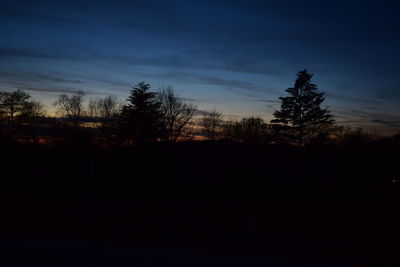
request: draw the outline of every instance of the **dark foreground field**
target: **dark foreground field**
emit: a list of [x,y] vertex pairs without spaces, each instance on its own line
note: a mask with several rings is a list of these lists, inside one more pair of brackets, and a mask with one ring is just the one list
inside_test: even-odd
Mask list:
[[0,266],[46,265],[51,266],[399,266],[399,198],[398,143],[299,148],[287,146],[256,146],[228,143],[193,142],[170,145],[163,144],[134,148],[102,149],[90,146],[58,146],[54,147],[16,144],[2,144],[0,226]]

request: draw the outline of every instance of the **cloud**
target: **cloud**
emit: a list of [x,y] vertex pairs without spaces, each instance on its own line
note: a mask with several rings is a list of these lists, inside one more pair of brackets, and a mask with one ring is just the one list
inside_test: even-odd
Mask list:
[[196,109],[194,115],[197,116],[206,116],[210,114],[210,111],[206,110],[202,110]]
[[393,83],[387,86],[376,88],[376,97],[381,100],[386,100],[390,101],[395,99],[396,100],[400,100],[400,81],[395,81],[397,82],[391,82]]
[[392,127],[396,127],[400,129],[400,120],[388,121],[390,120],[380,119],[371,119],[370,121],[373,123],[382,124],[386,126]]
[[17,89],[19,89],[29,91],[38,92],[49,93],[68,94],[74,94],[78,92],[82,92],[86,95],[103,95],[102,93],[85,90],[83,90],[72,88],[48,88],[28,87],[21,87]]
[[181,72],[175,71],[177,72],[154,73],[144,72],[137,72],[136,74],[142,77],[148,77],[153,78],[170,80],[182,82],[186,82],[200,84],[212,85],[223,86],[229,90],[232,88],[237,88],[251,90],[257,87],[252,83],[238,80],[220,78],[212,76],[201,74],[191,73],[185,72]]
[[46,25],[46,27],[54,27],[58,28],[63,27],[68,27],[79,22],[79,20],[74,17],[76,10],[71,10],[71,7],[61,1],[53,2],[55,1],[26,1],[22,0],[17,2],[13,1],[2,3],[0,11],[0,17],[10,23],[29,25]]
[[196,103],[200,102],[200,100],[195,98],[192,98],[182,97],[180,98],[184,101],[191,102],[196,102]]
[[378,109],[379,107],[379,106],[383,105],[383,101],[375,98],[370,98],[354,97],[344,96],[340,96],[331,92],[325,92],[325,96],[329,98],[333,98],[339,100],[356,103],[360,103],[369,105],[373,105],[374,107]]
[[245,99],[248,101],[252,102],[256,102],[271,103],[281,103],[281,101],[279,100],[263,99]]
[[[24,88],[18,88],[20,89],[30,91],[39,92],[54,93],[67,94],[71,94],[79,92],[77,91],[82,91],[82,90],[73,89],[69,89],[63,88],[65,89],[59,88],[41,88],[28,87]],[[93,94],[93,92],[85,91],[83,91],[86,94]]]
[[71,58],[70,54],[68,57],[65,53],[59,53],[49,52],[49,50],[44,49],[40,49],[25,47],[26,48],[16,47],[9,47],[4,46],[0,47],[0,59],[17,58],[33,58],[54,59],[69,59]]
[[382,132],[396,132],[400,131],[400,121],[398,116],[390,114],[363,110],[357,109],[345,109],[341,110],[333,110],[335,117],[338,121],[339,124],[349,124],[353,126],[361,127],[365,127],[377,129]]
[[29,82],[40,81],[45,82],[47,81],[59,83],[67,83],[80,84],[84,83],[84,81],[77,79],[69,79],[61,77],[61,74],[58,74],[50,72],[44,72],[26,71],[20,70],[18,71],[0,71],[0,80],[5,80],[12,79],[13,82]]
[[367,110],[377,111],[382,110],[382,107],[372,106],[363,106],[360,108]]

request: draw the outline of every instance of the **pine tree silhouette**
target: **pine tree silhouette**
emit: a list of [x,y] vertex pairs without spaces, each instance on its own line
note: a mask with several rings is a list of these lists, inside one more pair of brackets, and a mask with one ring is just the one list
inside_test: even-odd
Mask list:
[[150,85],[144,82],[140,82],[136,86],[132,88],[131,93],[127,100],[130,104],[123,106],[120,118],[121,128],[125,137],[129,139],[133,139],[134,142],[138,144],[155,141],[160,137],[161,131],[161,121],[160,104],[157,100],[156,93],[150,91]]
[[318,91],[317,86],[311,82],[313,75],[306,70],[298,71],[294,87],[285,90],[289,96],[279,98],[281,101],[281,108],[273,114],[275,118],[271,122],[275,128],[285,132],[301,146],[307,141],[309,141],[316,136],[327,132],[334,122],[333,116],[327,108],[322,108],[321,105],[325,100],[324,93]]

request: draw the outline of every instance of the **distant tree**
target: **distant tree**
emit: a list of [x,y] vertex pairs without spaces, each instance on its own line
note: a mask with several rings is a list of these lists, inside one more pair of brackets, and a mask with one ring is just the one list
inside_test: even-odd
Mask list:
[[237,122],[232,120],[226,120],[221,122],[221,139],[226,140],[231,140],[231,141],[235,139],[235,127]]
[[269,128],[267,124],[262,118],[258,117],[250,116],[252,117],[246,117],[239,121],[227,121],[223,123],[222,128],[222,135],[224,139],[232,140],[234,141],[246,143],[255,143],[260,144],[264,143],[269,142],[269,138],[270,134],[269,132]]
[[121,108],[121,104],[117,97],[109,95],[103,98],[90,99],[87,106],[87,114],[88,118],[92,125],[92,131],[97,133],[97,142],[103,142],[103,145],[109,145],[109,142],[113,135],[116,131],[118,126],[117,123]]
[[342,130],[344,131],[339,135],[338,136],[338,140],[340,144],[345,145],[363,145],[369,143],[370,143],[374,140],[378,139],[377,135],[371,132],[369,132],[361,128],[352,128],[348,127]]
[[84,99],[84,92],[79,91],[72,95],[68,95],[64,94],[60,95],[54,103],[54,107],[55,105],[58,109],[58,113],[63,117],[68,120],[69,124],[75,129],[79,129],[84,113],[84,109],[83,105]]
[[18,120],[24,123],[33,123],[33,124],[39,121],[44,117],[45,117],[45,111],[43,106],[40,102],[32,100],[25,103],[18,117]]
[[251,116],[251,117],[244,118],[240,121],[237,124],[235,128],[237,132],[238,139],[242,142],[249,143],[263,143],[267,141],[268,131],[268,127],[266,123],[262,118],[258,117]]
[[24,108],[23,111],[22,115],[29,117],[40,117],[45,116],[45,112],[43,104],[37,101],[33,100],[29,102],[28,102]]
[[161,137],[162,129],[162,115],[160,111],[160,103],[157,99],[157,93],[150,91],[150,85],[144,82],[141,82],[132,88],[130,95],[127,100],[128,104],[123,106],[120,116],[120,126],[123,136],[140,144],[146,142],[156,141]]
[[32,100],[26,103],[19,116],[16,118],[19,123],[26,134],[32,136],[32,139],[36,139],[45,126],[46,116],[45,111],[43,106],[40,102]]
[[164,140],[172,142],[176,141],[186,133],[187,133],[190,127],[189,123],[193,116],[196,109],[195,105],[188,104],[183,101],[183,99],[178,96],[170,86],[158,92],[157,99],[160,104],[160,108],[162,124],[165,136]]
[[306,70],[302,70],[297,73],[297,78],[293,88],[286,89],[288,96],[279,98],[281,101],[281,106],[280,110],[274,112],[274,118],[271,122],[276,130],[281,134],[286,134],[301,146],[307,141],[309,141],[316,136],[323,134],[327,135],[331,126],[333,125],[334,121],[333,117],[327,108],[322,108],[321,105],[325,100],[324,93],[318,91],[317,86],[310,81],[313,75]]
[[0,92],[0,108],[2,116],[6,117],[7,123],[7,131],[10,136],[14,134],[14,122],[16,117],[20,115],[29,104],[29,100],[31,96],[25,92],[21,90],[10,92]]
[[87,110],[86,114],[94,123],[95,124],[99,122],[100,118],[100,99],[90,99],[87,105]]
[[87,109],[87,115],[91,118],[96,120],[102,124],[102,126],[109,126],[112,120],[117,117],[120,111],[121,106],[116,96],[109,95],[103,98],[91,99],[89,101]]
[[221,128],[222,122],[223,122],[221,118],[222,114],[221,113],[216,111],[217,110],[213,110],[213,111],[205,113],[200,120],[200,125],[206,137],[211,141],[215,141],[221,134]]

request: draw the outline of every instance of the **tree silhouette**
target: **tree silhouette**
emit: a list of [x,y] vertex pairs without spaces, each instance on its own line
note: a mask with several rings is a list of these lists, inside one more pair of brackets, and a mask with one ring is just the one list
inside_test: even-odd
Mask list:
[[160,104],[160,109],[162,116],[162,122],[166,141],[174,142],[180,138],[188,129],[190,120],[191,120],[196,109],[194,105],[187,104],[180,97],[176,95],[171,86],[166,88],[157,93],[157,99]]
[[103,98],[90,99],[87,106],[87,116],[91,124],[91,129],[96,132],[97,137],[97,141],[103,141],[103,144],[107,144],[111,140],[113,135],[112,133],[116,131],[117,127],[118,119],[121,108],[122,105],[116,96],[109,95]]
[[30,100],[32,101],[26,102],[22,110],[16,119],[16,121],[23,131],[26,134],[31,136],[33,140],[36,140],[38,136],[42,131],[45,125],[46,119],[46,114],[43,106],[39,101]]
[[136,86],[132,88],[131,93],[127,100],[128,104],[123,106],[120,117],[120,125],[123,136],[129,139],[133,139],[133,141],[139,144],[150,141],[155,141],[161,137],[161,119],[160,104],[157,100],[157,94],[150,91],[150,85],[144,82],[139,82]]
[[23,120],[21,121],[26,121],[28,122],[45,116],[45,112],[43,106],[40,102],[32,100],[32,101],[27,102],[25,103],[23,108],[21,111],[18,119]]
[[268,127],[264,120],[262,118],[253,116],[251,117],[243,118],[238,124],[237,126],[239,131],[239,137],[242,142],[249,143],[263,143],[267,141],[268,131]]
[[0,108],[2,115],[6,117],[8,122],[7,125],[7,131],[10,136],[12,136],[14,132],[14,123],[15,117],[21,114],[29,105],[29,100],[31,96],[25,92],[21,90],[10,92],[0,92]]
[[117,97],[112,95],[109,95],[103,98],[90,99],[87,108],[87,115],[93,122],[102,124],[100,126],[104,128],[110,127],[114,119],[118,116],[121,109],[121,105]]
[[84,92],[80,91],[78,91],[78,92],[71,96],[64,94],[60,95],[56,101],[55,100],[54,104],[58,109],[58,113],[62,116],[66,118],[74,129],[78,130],[80,126],[82,117],[84,112],[83,101],[84,103]]
[[270,141],[269,134],[269,128],[266,122],[262,118],[254,116],[242,118],[240,121],[225,121],[221,126],[221,132],[223,139],[232,140],[238,142],[253,144],[260,144],[265,143]]
[[204,134],[207,136],[208,140],[213,141],[217,140],[220,134],[221,130],[222,121],[221,117],[222,115],[221,113],[216,111],[217,110],[212,110],[214,111],[206,112],[200,120],[200,124],[203,129]]
[[333,117],[327,108],[321,108],[321,104],[325,101],[324,93],[318,91],[317,86],[310,81],[313,75],[306,70],[302,70],[297,73],[297,78],[293,88],[289,88],[285,90],[289,96],[279,98],[281,101],[281,108],[273,114],[275,118],[271,122],[275,128],[281,133],[284,132],[291,138],[301,146],[304,144],[306,138],[310,141],[313,137],[322,133],[327,134],[334,121]]

